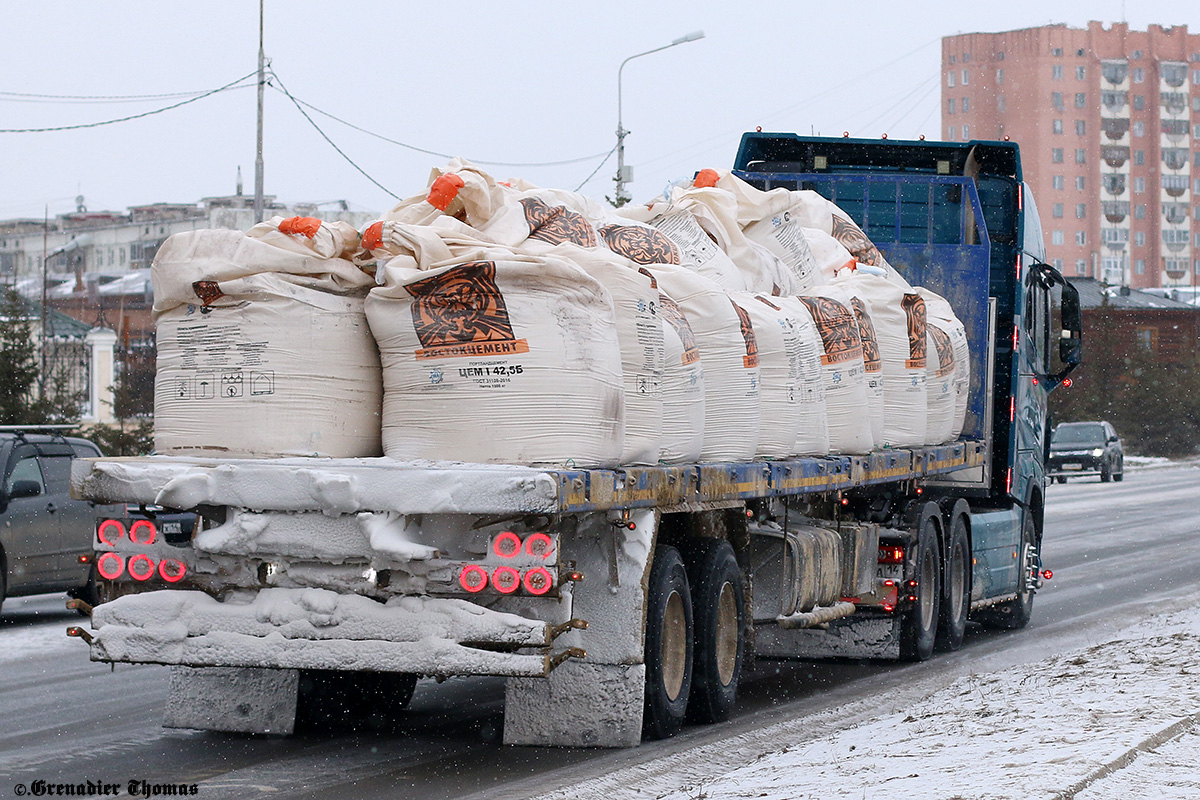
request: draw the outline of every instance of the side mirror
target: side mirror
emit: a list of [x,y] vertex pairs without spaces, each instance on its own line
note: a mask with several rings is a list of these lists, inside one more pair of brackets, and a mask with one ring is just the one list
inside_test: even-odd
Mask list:
[[35,497],[41,495],[42,491],[42,487],[37,481],[31,480],[17,480],[12,485],[9,495],[9,499]]
[[1039,263],[1034,266],[1038,280],[1048,289],[1056,285],[1061,286],[1061,306],[1060,310],[1061,328],[1059,335],[1059,359],[1064,368],[1057,373],[1045,376],[1051,390],[1063,382],[1067,377],[1082,361],[1082,312],[1077,289],[1064,278],[1055,268],[1043,263]]

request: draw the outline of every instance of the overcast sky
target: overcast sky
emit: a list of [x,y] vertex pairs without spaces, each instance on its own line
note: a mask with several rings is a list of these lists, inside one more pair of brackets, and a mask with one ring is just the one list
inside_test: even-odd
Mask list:
[[[1081,28],[1090,20],[1189,25],[1200,33],[1200,11],[1190,3],[1131,0],[875,2],[604,1],[582,2],[444,2],[265,0],[265,50],[278,80],[295,98],[370,133],[435,153],[523,166],[484,166],[499,178],[519,176],[544,186],[581,190],[600,199],[613,191],[615,155],[588,179],[616,143],[618,67],[623,59],[701,29],[706,38],[634,60],[623,71],[626,160],[635,167],[634,200],[656,195],[668,181],[701,168],[731,165],[741,132],[755,129],[910,138],[939,135],[939,37],[960,32],[1008,30],[1060,22]],[[0,52],[0,129],[83,125],[150,112],[189,98],[182,96],[113,101],[96,97],[166,95],[242,85],[158,114],[111,125],[44,133],[0,133],[0,220],[73,211],[77,194],[93,212],[159,202],[193,203],[203,197],[233,193],[239,166],[248,195],[254,190],[256,95],[251,75],[257,68],[258,3],[254,0],[62,2],[6,3]],[[382,140],[309,109],[316,124],[370,179],[351,166],[276,88],[267,88],[265,119],[265,191],[288,203],[347,201],[352,209],[380,211],[424,189],[430,168],[447,160]],[[578,160],[558,167],[524,164]]]

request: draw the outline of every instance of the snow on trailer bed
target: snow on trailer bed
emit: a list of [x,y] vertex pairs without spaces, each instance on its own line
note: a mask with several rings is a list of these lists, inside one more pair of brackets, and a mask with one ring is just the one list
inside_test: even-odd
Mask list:
[[984,464],[988,453],[983,442],[965,440],[942,445],[880,451],[864,455],[815,457],[786,460],[602,469],[570,469],[427,461],[403,461],[387,458],[334,459],[314,458],[234,459],[164,456],[74,460],[70,487],[74,496],[103,503],[116,502],[152,504],[182,510],[208,505],[279,511],[318,511],[333,515],[366,510],[413,514],[573,513],[621,508],[697,508],[703,503],[850,489],[857,486],[928,477]]

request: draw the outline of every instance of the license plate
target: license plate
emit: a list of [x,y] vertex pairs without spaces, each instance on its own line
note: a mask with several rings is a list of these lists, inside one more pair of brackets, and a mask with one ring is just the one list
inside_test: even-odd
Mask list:
[[903,576],[903,565],[899,564],[877,564],[876,577],[880,580],[894,580],[899,581]]
[[1082,470],[1082,464],[1066,464],[1062,465],[1062,470]]
[[164,522],[162,525],[162,530],[164,534],[176,534],[181,532],[181,523],[177,521],[173,522]]

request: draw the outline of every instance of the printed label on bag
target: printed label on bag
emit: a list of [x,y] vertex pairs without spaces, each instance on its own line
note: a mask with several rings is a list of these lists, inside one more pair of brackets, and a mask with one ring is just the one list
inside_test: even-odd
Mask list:
[[810,311],[823,344],[824,352],[821,356],[821,363],[826,366],[863,359],[863,349],[857,323],[850,310],[844,305],[826,297],[802,297],[798,298]]
[[414,352],[417,360],[523,354],[529,352],[528,340],[515,338],[504,299],[496,282],[496,267],[494,262],[473,262],[452,268],[434,276],[409,284],[405,288],[414,299],[411,310],[414,328],[422,347]]

